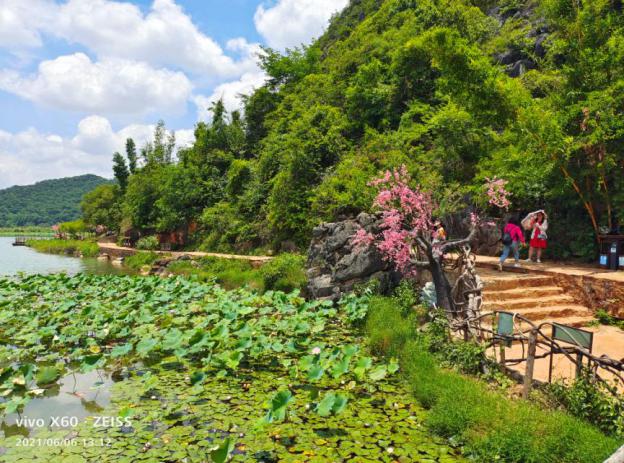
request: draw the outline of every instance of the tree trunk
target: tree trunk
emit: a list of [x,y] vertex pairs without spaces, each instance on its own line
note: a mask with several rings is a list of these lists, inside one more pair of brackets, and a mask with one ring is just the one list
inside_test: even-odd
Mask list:
[[436,291],[437,305],[445,311],[449,317],[455,316],[455,305],[452,296],[452,288],[449,282],[440,260],[432,257],[430,261],[430,270],[434,286]]

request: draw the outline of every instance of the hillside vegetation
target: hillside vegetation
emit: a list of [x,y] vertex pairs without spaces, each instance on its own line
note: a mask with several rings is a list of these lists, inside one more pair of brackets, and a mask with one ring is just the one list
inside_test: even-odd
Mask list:
[[[115,223],[149,232],[174,230],[194,221],[200,225],[196,239],[205,249],[242,251],[263,246],[305,248],[313,227],[321,221],[329,221],[368,209],[373,195],[366,183],[382,169],[405,164],[414,180],[433,193],[441,215],[467,207],[487,176],[508,179],[515,213],[545,206],[551,215],[552,252],[560,256],[592,257],[595,238],[601,227],[614,227],[623,204],[624,120],[624,45],[622,5],[620,0],[573,2],[569,0],[355,0],[333,20],[325,35],[308,47],[290,50],[283,55],[269,49],[260,60],[270,80],[246,99],[244,113],[227,114],[221,102],[212,106],[213,121],[195,126],[196,144],[173,156],[171,141],[161,124],[153,141],[138,156],[132,144],[127,158],[115,156],[115,169],[121,188],[106,187],[86,201],[118,218]],[[85,219],[96,221],[88,212]]]
[[0,227],[49,226],[61,222],[75,220],[80,217],[80,202],[83,195],[98,186],[110,182],[110,181],[92,174],[73,177],[42,181],[29,186],[14,186],[0,191]]

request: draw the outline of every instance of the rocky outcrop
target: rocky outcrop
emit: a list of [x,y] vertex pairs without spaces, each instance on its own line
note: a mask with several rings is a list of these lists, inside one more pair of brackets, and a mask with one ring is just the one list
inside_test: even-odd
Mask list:
[[396,286],[400,280],[400,275],[392,269],[390,265],[382,259],[378,251],[372,247],[360,252],[354,249],[350,242],[352,237],[360,227],[372,233],[379,233],[380,219],[372,215],[361,212],[356,218],[334,223],[323,223],[314,229],[312,241],[308,251],[307,269],[308,283],[307,292],[309,297],[316,298],[337,300],[345,293],[350,291],[356,286],[374,279],[378,280],[381,292],[388,292]]
[[548,34],[548,27],[543,19],[535,16],[534,11],[534,6],[530,1],[523,5],[511,8],[510,7],[502,8],[499,6],[493,8],[488,11],[488,15],[496,20],[499,24],[501,28],[510,20],[528,27],[526,34],[526,43],[520,48],[516,45],[509,49],[494,55],[494,59],[500,64],[505,66],[506,73],[511,77],[520,77],[528,71],[538,67],[536,61],[545,57]]
[[[502,248],[501,242],[503,223],[500,219],[488,218],[482,218],[482,225],[479,226],[475,237],[471,243],[472,249],[475,254],[493,256],[499,254]],[[466,210],[455,214],[451,214],[444,217],[443,221],[446,230],[449,237],[463,237],[469,235],[471,228],[471,224],[468,216],[471,210]]]

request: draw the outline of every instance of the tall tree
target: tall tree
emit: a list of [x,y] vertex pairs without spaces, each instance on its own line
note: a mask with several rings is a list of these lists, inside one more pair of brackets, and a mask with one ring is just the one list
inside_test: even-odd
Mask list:
[[141,150],[141,156],[146,166],[163,165],[167,165],[173,163],[173,154],[175,147],[175,134],[173,131],[167,132],[164,121],[159,120],[154,131],[154,138],[152,142],[147,142]]
[[128,160],[128,167],[131,174],[135,174],[137,167],[137,157],[136,144],[132,138],[127,138],[126,143],[126,156]]
[[124,158],[119,152],[115,152],[113,156],[113,169],[114,175],[117,181],[122,192],[125,192],[128,184],[128,178],[130,174]]

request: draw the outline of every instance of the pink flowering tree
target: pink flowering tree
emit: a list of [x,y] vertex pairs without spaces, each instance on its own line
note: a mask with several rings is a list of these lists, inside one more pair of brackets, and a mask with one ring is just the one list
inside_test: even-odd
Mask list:
[[[369,185],[379,189],[373,205],[382,218],[379,232],[374,234],[360,228],[352,238],[351,244],[357,249],[363,250],[374,245],[385,260],[392,263],[397,270],[407,277],[413,276],[421,269],[426,269],[431,273],[436,292],[438,306],[450,313],[457,313],[456,305],[452,295],[452,288],[443,268],[443,254],[467,246],[476,236],[480,220],[476,214],[471,214],[471,230],[467,237],[460,239],[441,241],[434,240],[432,217],[435,205],[431,195],[418,188],[411,188],[409,184],[411,180],[406,167],[384,172],[383,176],[372,181]],[[494,178],[493,184],[488,189],[488,196],[491,203],[508,207],[507,193],[504,188],[505,182]]]

